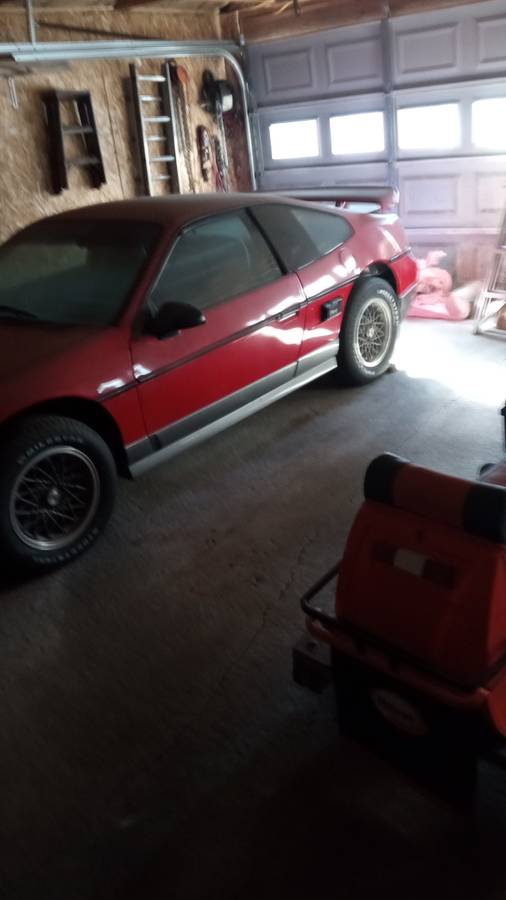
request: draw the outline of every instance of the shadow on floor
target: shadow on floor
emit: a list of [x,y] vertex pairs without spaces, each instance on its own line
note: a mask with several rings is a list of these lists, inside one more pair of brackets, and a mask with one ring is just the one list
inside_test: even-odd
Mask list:
[[[233,782],[213,797],[204,797],[200,810],[169,843],[146,857],[142,865],[132,868],[127,889],[114,896],[121,900],[164,900],[171,895],[191,900],[280,900],[336,900],[341,897],[368,900],[372,897],[419,900],[441,895],[451,900],[501,896],[506,876],[506,863],[501,848],[505,822],[479,821],[477,817],[463,817],[358,746],[338,739],[291,775],[280,779],[279,787],[260,803],[244,807],[237,802],[238,791],[245,797],[245,783],[261,795],[260,771],[243,772],[240,784]],[[207,872],[204,886],[201,872]]]

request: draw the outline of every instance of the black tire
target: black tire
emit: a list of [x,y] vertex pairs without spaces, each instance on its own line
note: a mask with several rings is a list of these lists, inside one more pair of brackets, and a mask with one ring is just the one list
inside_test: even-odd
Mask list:
[[97,433],[79,421],[64,417],[45,415],[29,417],[20,421],[1,439],[0,452],[0,556],[12,564],[37,569],[59,566],[73,560],[89,548],[105,527],[113,509],[116,489],[116,467],[109,447]]
[[[398,301],[395,293],[390,285],[381,278],[371,277],[358,286],[348,302],[341,331],[338,358],[338,371],[341,378],[347,384],[362,385],[373,381],[383,374],[389,366],[399,329],[400,321]],[[371,339],[364,333],[368,323],[366,317],[370,316]],[[367,359],[369,346],[371,359]]]

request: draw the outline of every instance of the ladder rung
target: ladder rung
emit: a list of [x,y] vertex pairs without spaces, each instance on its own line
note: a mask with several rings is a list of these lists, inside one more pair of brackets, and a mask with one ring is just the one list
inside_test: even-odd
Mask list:
[[140,95],[139,97],[140,101],[145,102],[151,102],[155,101],[157,102],[161,102],[162,98],[158,96],[154,95]]
[[85,156],[81,157],[78,157],[68,160],[68,165],[77,166],[79,167],[84,166],[89,166],[96,165],[100,163],[99,157],[91,156]]
[[161,175],[159,176],[152,176],[152,180],[155,181],[170,181],[172,176],[168,175]]
[[85,102],[89,100],[90,96],[88,91],[67,91],[63,90],[61,91],[54,91],[54,95],[55,95],[58,101],[64,101],[62,102],[84,100]]
[[154,157],[150,157],[149,160],[152,163],[169,162],[173,162],[176,158],[172,155],[161,155],[163,156]]
[[162,115],[163,116],[153,116],[143,117],[143,122],[160,123],[167,123],[171,121],[170,117]]
[[159,142],[166,141],[166,137],[162,135],[148,135],[147,137],[147,141],[150,142]]
[[150,82],[155,82],[160,83],[166,81],[166,77],[159,75],[137,75],[137,80],[141,81]]
[[91,126],[73,125],[63,125],[62,128],[63,133],[71,135],[76,134],[91,134],[95,131]]
[[492,291],[487,290],[485,293],[485,298],[489,300],[506,300],[506,290]]

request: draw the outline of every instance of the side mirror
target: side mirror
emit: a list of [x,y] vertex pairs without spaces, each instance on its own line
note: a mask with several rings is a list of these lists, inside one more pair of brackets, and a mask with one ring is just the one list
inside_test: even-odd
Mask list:
[[198,308],[190,304],[170,301],[162,305],[156,314],[152,318],[149,324],[149,332],[160,340],[164,339],[177,334],[184,329],[192,328],[205,323],[207,319]]

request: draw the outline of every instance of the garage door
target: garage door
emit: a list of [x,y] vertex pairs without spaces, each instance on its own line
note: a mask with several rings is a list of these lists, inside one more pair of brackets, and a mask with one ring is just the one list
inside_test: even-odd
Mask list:
[[492,1],[343,28],[289,40],[252,45],[249,51],[250,75],[256,106],[260,187],[265,190],[304,187],[390,183],[400,187],[400,212],[416,252],[421,256],[434,249],[446,251],[447,264],[462,282],[482,275],[506,200],[506,11],[504,0]]

